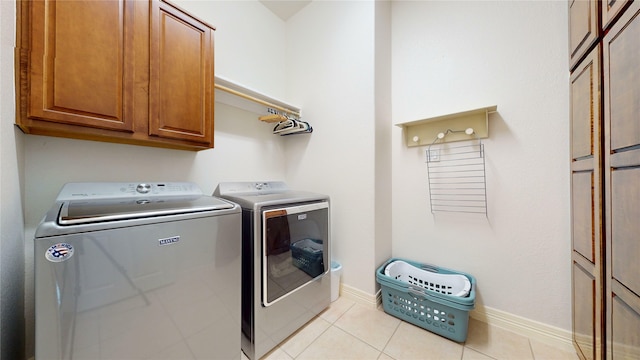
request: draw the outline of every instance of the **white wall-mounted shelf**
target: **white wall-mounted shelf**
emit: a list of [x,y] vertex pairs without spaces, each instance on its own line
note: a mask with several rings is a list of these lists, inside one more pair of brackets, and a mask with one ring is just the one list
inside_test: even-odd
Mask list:
[[243,109],[257,114],[263,116],[273,115],[274,113],[283,114],[297,118],[300,118],[301,112],[300,108],[269,96],[219,76],[215,76],[214,82],[215,92],[215,101]]
[[[403,128],[406,147],[423,146],[431,145],[440,133],[447,133],[446,137],[440,139],[440,142],[450,142],[481,138],[487,138],[489,134],[488,125],[488,119],[489,113],[497,111],[497,105],[477,109],[450,114],[408,122],[395,124]],[[470,136],[463,131],[469,128],[473,128],[474,133]],[[451,130],[455,132],[447,132]]]

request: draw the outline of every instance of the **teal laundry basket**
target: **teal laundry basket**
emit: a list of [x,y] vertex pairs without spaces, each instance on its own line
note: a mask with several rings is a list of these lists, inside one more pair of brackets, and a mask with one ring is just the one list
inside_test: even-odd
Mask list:
[[[469,316],[469,311],[475,307],[476,281],[474,277],[468,274],[434,266],[397,258],[393,258],[386,261],[376,272],[376,278],[381,287],[383,308],[385,312],[400,319],[457,342],[463,342],[467,339]],[[464,296],[450,295],[448,291],[440,290],[451,288],[446,276],[441,275],[461,275],[467,278],[470,285],[468,293]],[[385,274],[385,270],[390,263],[400,261],[414,266],[418,271],[411,275],[399,274],[392,276]],[[422,273],[425,275],[416,279],[416,273]],[[403,279],[410,276],[411,280]],[[429,276],[430,272],[436,276]]]

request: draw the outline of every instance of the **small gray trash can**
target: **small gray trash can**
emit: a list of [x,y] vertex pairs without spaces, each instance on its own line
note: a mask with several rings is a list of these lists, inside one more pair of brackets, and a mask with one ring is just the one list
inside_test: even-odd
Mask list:
[[336,261],[331,261],[331,302],[336,301],[339,296],[340,285],[340,281],[342,270],[342,265]]

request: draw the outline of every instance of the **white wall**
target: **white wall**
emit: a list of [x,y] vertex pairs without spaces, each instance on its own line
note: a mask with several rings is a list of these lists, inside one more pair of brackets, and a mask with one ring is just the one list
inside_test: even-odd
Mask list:
[[490,117],[490,138],[485,139],[488,217],[430,214],[424,148],[405,148],[400,127],[393,130],[393,255],[472,273],[478,280],[477,303],[564,329],[571,330],[569,182],[569,153],[567,30],[567,2],[543,1],[422,2],[394,1],[393,6],[392,48],[393,52],[393,121],[397,123],[492,105],[498,105],[498,113]]
[[392,117],[391,101],[392,97],[391,87],[392,81],[392,55],[391,48],[392,6],[392,1],[375,1],[375,55],[374,59],[375,73],[375,166],[374,178],[375,184],[375,250],[374,267],[378,267],[392,256],[392,157],[392,127],[389,122]]
[[23,317],[24,309],[23,295],[24,277],[23,242],[24,234],[21,196],[22,192],[21,179],[23,174],[22,137],[13,125],[15,117],[14,76],[13,70],[15,38],[15,3],[11,1],[0,1],[0,8],[0,359],[20,359],[24,352],[23,343],[24,321]]
[[369,1],[313,1],[287,22],[287,55],[288,99],[302,108],[303,118],[309,121],[314,129],[313,135],[287,139],[287,178],[293,186],[331,195],[332,254],[343,266],[343,283],[373,295],[376,286],[373,274],[375,254],[375,168],[374,89],[375,83],[374,54],[374,3]]
[[279,160],[284,155],[281,142],[273,140],[270,125],[258,122],[256,114],[223,104],[216,103],[215,115],[216,119],[215,148],[197,152],[175,150],[39,136],[27,136],[25,140],[26,173],[25,182],[25,196],[27,227],[35,227],[52,204],[63,183],[74,181],[194,181],[207,193],[212,194],[218,182],[260,178],[284,179],[284,164]]
[[257,0],[217,0],[213,1],[195,0],[172,0],[173,3],[215,27],[215,74],[221,76],[278,99],[284,99],[286,86],[285,76],[287,72],[285,65],[285,25],[282,20],[271,12]]

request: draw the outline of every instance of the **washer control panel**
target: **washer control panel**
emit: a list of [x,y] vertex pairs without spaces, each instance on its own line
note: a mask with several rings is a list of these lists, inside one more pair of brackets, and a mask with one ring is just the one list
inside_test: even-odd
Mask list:
[[123,198],[162,196],[176,196],[203,195],[202,191],[195,183],[187,182],[155,182],[133,183],[109,182],[88,182],[84,183],[69,183],[65,184],[58,195],[57,200],[90,199]]

